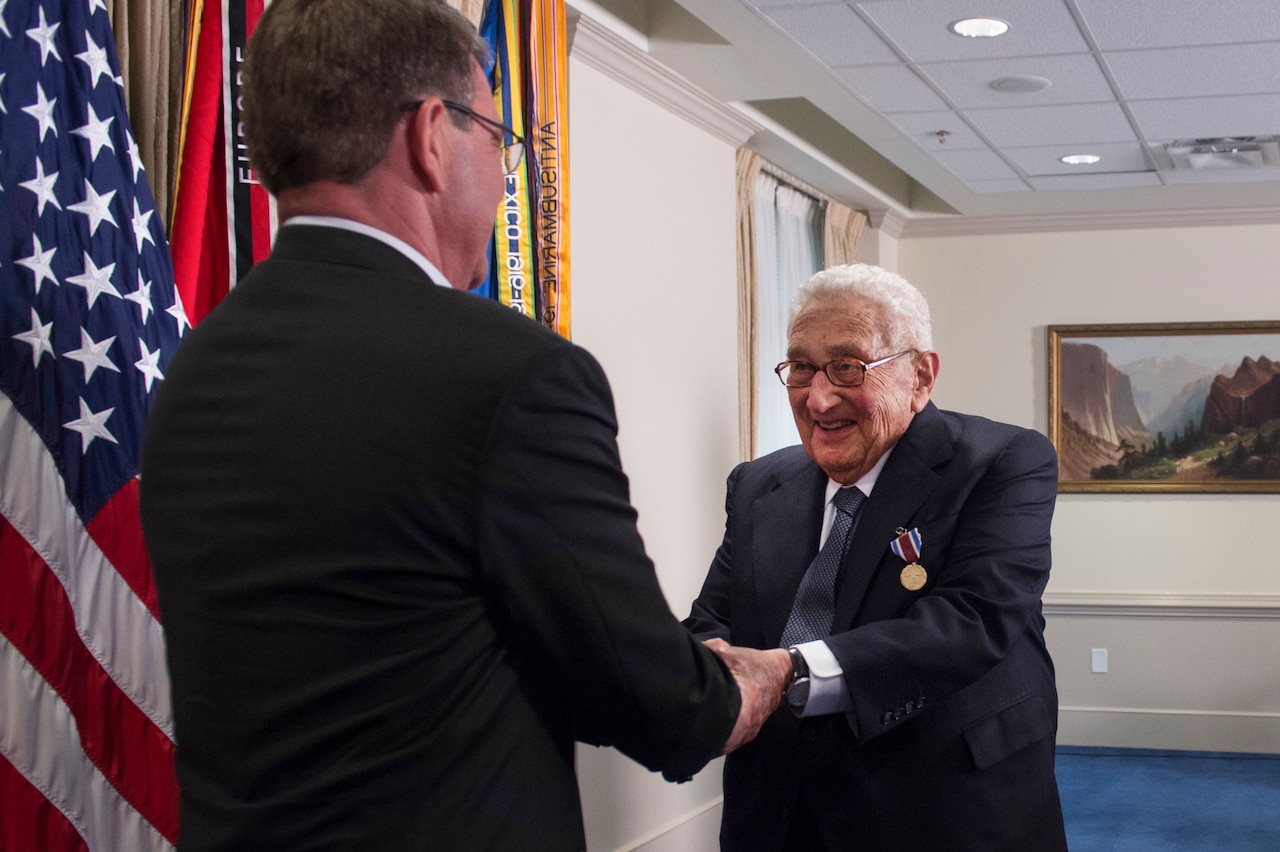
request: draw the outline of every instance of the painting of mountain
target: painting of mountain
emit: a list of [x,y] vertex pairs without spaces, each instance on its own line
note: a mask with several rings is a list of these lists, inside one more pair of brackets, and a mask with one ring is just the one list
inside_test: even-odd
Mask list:
[[1123,326],[1125,334],[1097,334],[1109,326],[1051,327],[1051,435],[1058,450],[1062,490],[1169,490],[1280,491],[1280,360],[1280,323],[1221,324],[1221,326],[1260,328],[1265,332],[1223,333],[1216,327],[1174,325],[1141,327]]

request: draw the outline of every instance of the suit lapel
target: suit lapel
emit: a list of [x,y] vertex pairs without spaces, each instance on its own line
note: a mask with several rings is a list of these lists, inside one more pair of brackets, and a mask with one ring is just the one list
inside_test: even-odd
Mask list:
[[870,583],[887,561],[896,560],[889,548],[900,527],[909,527],[909,523],[941,478],[936,469],[950,460],[955,453],[943,417],[930,402],[913,420],[888,459],[869,498],[862,507],[850,549],[842,566],[842,577],[837,595],[834,624],[836,633],[851,627]]
[[776,487],[758,498],[752,505],[752,558],[761,631],[767,641],[776,645],[780,639],[802,576],[817,552],[827,477],[823,471],[805,456],[803,465],[792,475],[780,475]]

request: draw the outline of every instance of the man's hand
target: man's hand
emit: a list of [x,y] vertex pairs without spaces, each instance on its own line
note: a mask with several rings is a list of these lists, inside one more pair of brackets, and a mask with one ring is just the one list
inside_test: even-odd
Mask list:
[[721,753],[728,754],[754,739],[762,725],[778,706],[792,675],[792,668],[788,652],[783,649],[760,650],[730,645],[722,639],[714,638],[704,643],[724,661],[738,684],[741,695],[741,709],[733,730]]

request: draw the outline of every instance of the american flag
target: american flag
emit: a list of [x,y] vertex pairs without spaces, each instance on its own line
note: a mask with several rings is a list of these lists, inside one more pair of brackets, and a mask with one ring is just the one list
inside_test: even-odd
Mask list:
[[171,848],[177,837],[177,790],[173,768],[173,735],[160,620],[137,512],[137,463],[143,420],[188,322],[175,294],[169,249],[128,122],[109,16],[104,0],[0,0],[0,374],[0,849],[154,850]]

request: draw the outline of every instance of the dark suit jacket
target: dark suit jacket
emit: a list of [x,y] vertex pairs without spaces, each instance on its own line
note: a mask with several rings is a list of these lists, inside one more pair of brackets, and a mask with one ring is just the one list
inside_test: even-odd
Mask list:
[[[1057,705],[1053,666],[1044,645],[1040,598],[1050,570],[1050,523],[1056,497],[1057,463],[1050,443],[1036,432],[936,409],[931,402],[913,421],[886,463],[870,498],[863,506],[839,582],[831,648],[843,668],[853,707],[848,714],[797,720],[784,708],[771,718],[757,740],[726,759],[723,849],[759,852],[780,849],[797,801],[801,801],[832,849],[1042,852],[1066,848],[1053,766]],[[737,467],[728,480],[726,534],[687,623],[697,633],[759,648],[777,647],[802,575],[817,551],[827,477],[798,446]],[[927,585],[915,593],[899,581],[905,562],[889,549],[900,528],[920,530]]]
[[167,637],[174,703],[183,849],[574,850],[585,846],[572,743],[611,744],[651,769],[687,777],[716,755],[732,729],[741,699],[726,668],[679,624],[668,608],[641,542],[616,446],[613,402],[601,368],[586,352],[490,300],[437,286],[411,261],[381,242],[340,229],[284,226],[273,251],[184,341],[170,367],[147,426],[141,466],[141,508]]

